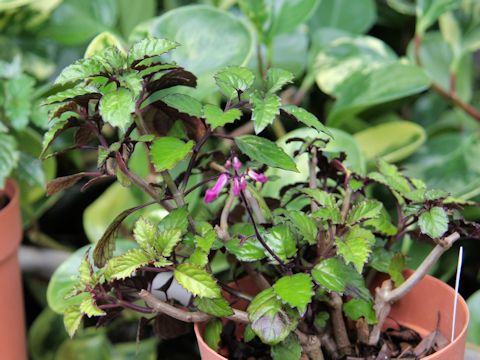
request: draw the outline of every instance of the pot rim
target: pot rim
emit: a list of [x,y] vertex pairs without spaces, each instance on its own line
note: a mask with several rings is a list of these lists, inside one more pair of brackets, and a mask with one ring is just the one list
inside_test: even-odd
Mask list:
[[[458,300],[457,312],[463,310],[466,315],[465,322],[461,330],[456,332],[455,339],[442,349],[426,357],[423,357],[422,360],[435,360],[436,357],[441,355],[462,340],[462,339],[466,334],[470,320],[470,313],[467,304],[463,297],[459,293]],[[204,340],[203,333],[200,328],[200,323],[194,323],[194,329],[198,344],[204,348],[204,350],[211,354],[213,356],[217,356],[218,359],[229,360],[212,349],[208,345]],[[434,282],[438,286],[443,287],[447,291],[454,296],[455,290],[450,286],[444,282],[432,276],[427,274],[421,281],[425,281],[425,280]],[[409,275],[414,271],[410,269],[408,269],[404,272]]]

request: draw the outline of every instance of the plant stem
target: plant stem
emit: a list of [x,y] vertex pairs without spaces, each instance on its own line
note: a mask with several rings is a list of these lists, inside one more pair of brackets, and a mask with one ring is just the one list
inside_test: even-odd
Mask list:
[[[168,170],[165,170],[161,172],[162,177],[173,196],[176,203],[178,207],[184,207],[185,205],[185,201],[183,195],[178,189],[178,188],[175,183]],[[193,219],[189,214],[188,217],[188,221],[192,232],[195,232],[195,223]]]
[[[178,308],[165,302],[161,301],[148,291],[144,289],[140,291],[139,295],[151,309],[153,312],[165,314],[174,318],[181,321],[190,323],[195,322],[204,322],[214,317],[210,315],[202,312],[195,312],[185,311]],[[248,314],[242,310],[233,309],[234,314],[225,318],[241,323],[249,323]]]
[[[309,166],[309,188],[313,189],[317,189],[317,185],[316,170],[318,161],[317,156],[317,148],[313,145],[310,151]],[[318,210],[318,206],[312,198],[311,201],[311,212],[316,212],[314,211]]]
[[233,189],[230,189],[230,191],[221,214],[220,221],[220,227],[223,231],[224,233],[228,235],[228,217],[230,213],[230,211],[235,199],[235,197],[233,193]]
[[209,137],[211,133],[212,132],[208,131],[206,133],[195,146],[192,153],[188,166],[182,181],[181,186],[185,189],[188,183],[188,181],[191,175],[197,157],[203,145],[205,144]]
[[392,291],[393,285],[391,280],[384,281],[381,287],[376,289],[375,305],[374,306],[378,322],[373,328],[370,334],[369,343],[371,345],[375,345],[379,342],[380,334],[384,322],[390,312],[391,305],[403,297],[420,281],[421,281],[431,268],[438,260],[444,252],[448,250],[452,245],[456,241],[461,237],[456,231],[448,236],[438,241],[439,242],[416,270],[402,285]]
[[341,356],[350,355],[352,349],[351,345],[346,328],[342,310],[343,301],[340,295],[332,291],[331,296],[331,313],[332,326],[335,340],[338,346],[339,351]]
[[276,117],[271,126],[274,133],[277,139],[283,137],[286,133],[286,131],[282,123],[281,122],[278,117]]

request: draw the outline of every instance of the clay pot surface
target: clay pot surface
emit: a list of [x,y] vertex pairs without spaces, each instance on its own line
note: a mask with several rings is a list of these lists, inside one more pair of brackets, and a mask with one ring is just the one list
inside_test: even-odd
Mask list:
[[[438,314],[440,314],[439,328],[444,336],[450,339],[453,316],[454,290],[447,284],[431,276],[427,275],[403,298],[392,306],[390,317],[396,321],[386,319],[385,327],[396,327],[395,321],[416,331],[423,337],[437,328]],[[456,330],[454,341],[444,348],[433,354],[423,358],[423,360],[463,360],[464,356],[469,318],[469,312],[465,300],[459,295],[457,307]],[[204,323],[196,323],[194,327],[202,360],[227,360],[227,358],[212,350],[205,342],[203,338]],[[248,294],[253,295],[259,290],[249,278],[245,278],[236,283],[231,286],[237,288]],[[240,302],[233,307],[244,310],[246,303]],[[404,274],[407,278],[412,274],[413,270],[406,270]],[[226,300],[233,300],[228,295]],[[381,282],[380,278],[377,283]]]
[[20,268],[19,265],[17,251],[22,239],[22,224],[20,210],[18,186],[12,181],[8,180],[6,184],[5,189],[0,191],[0,195],[7,195],[10,201],[4,208],[0,209],[0,288],[2,291],[2,296],[0,296],[0,355],[1,359],[23,360],[27,358],[26,351],[25,327],[23,295]]

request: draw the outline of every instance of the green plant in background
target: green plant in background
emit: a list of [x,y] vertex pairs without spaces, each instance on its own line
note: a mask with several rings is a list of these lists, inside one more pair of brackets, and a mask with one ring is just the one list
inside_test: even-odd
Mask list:
[[[282,99],[278,93],[295,78],[289,71],[270,67],[256,84],[254,72],[245,67],[231,65],[214,73],[215,89],[226,102],[222,107],[205,100],[204,94],[186,93],[182,89],[196,87],[198,77],[172,60],[179,42],[150,37],[133,44],[127,52],[116,46],[105,47],[65,68],[54,82],[64,88],[49,96],[44,102],[55,107],[51,112],[51,126],[44,139],[44,153],[63,132],[73,129],[85,135],[66,149],[92,151],[97,154],[97,170],[60,177],[47,183],[48,194],[54,194],[88,177],[87,187],[104,178],[115,178],[122,187],[139,189],[150,199],[117,214],[91,250],[82,250],[74,257],[80,262],[77,280],[61,281],[71,269],[68,263],[54,275],[48,293],[51,308],[63,314],[65,327],[72,337],[85,317],[96,318],[98,326],[127,310],[141,314],[140,328],[165,320],[165,315],[184,322],[208,322],[204,338],[214,350],[226,345],[232,354],[239,351],[281,359],[287,350],[291,359],[300,359],[302,352],[311,360],[323,359],[324,351],[332,358],[364,355],[350,340],[361,326],[365,335],[355,340],[377,353],[385,342],[398,353],[403,352],[381,332],[392,303],[404,296],[429,270],[460,236],[479,237],[479,224],[464,221],[458,209],[463,203],[442,190],[429,190],[423,181],[403,175],[395,166],[379,159],[376,170],[363,174],[349,169],[342,149],[328,144],[335,135],[311,113]],[[280,118],[290,119],[312,128],[313,136],[291,137],[284,143],[297,145],[291,157],[278,145],[259,134]],[[423,238],[437,245],[406,284],[403,278],[404,256],[397,248],[404,237]],[[278,188],[280,193],[268,203],[262,194],[269,179],[260,169],[279,169],[291,173],[300,172],[293,157],[307,155],[308,179]],[[214,260],[223,253],[230,255],[233,267],[262,285],[258,294],[252,298],[231,288],[221,277]],[[221,334],[229,334],[219,318],[227,318],[238,324],[247,324],[242,345],[221,340]],[[426,88],[426,78],[416,66],[400,64],[388,68],[388,74],[408,74],[415,79],[412,89]],[[117,249],[117,235],[124,219],[136,216],[130,250]],[[383,293],[372,298],[364,278],[376,271],[387,273],[392,279],[382,285]],[[232,136],[221,129],[244,118],[251,119],[255,135]],[[236,298],[249,301],[247,311],[234,310],[222,294],[222,289]],[[140,209],[157,206],[166,210],[160,220],[137,214]],[[134,155],[139,148],[147,154],[142,176],[137,173]],[[386,189],[391,195],[383,203],[371,195],[374,187]],[[435,351],[433,347],[422,349],[412,348],[412,356],[423,356]],[[358,107],[334,104],[344,117]],[[182,10],[211,11],[206,7],[190,7]],[[172,293],[175,286],[183,290],[183,297]],[[357,325],[349,327],[345,322],[343,314]],[[398,214],[394,222],[388,213],[393,210]],[[332,346],[325,346],[321,338],[326,336]],[[188,61],[180,56],[190,51],[184,50],[178,56],[179,62]],[[217,150],[222,142],[225,151]]]

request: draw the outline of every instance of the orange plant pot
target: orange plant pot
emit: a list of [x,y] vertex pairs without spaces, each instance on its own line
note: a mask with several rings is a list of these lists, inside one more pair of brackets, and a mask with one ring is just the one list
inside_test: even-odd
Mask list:
[[[439,329],[446,337],[450,339],[453,316],[454,290],[443,282],[431,276],[427,275],[404,297],[392,306],[390,316],[391,320],[386,320],[385,327],[395,327],[396,322],[411,328],[424,336],[436,329],[439,313],[440,317]],[[469,317],[469,313],[467,305],[463,298],[459,295],[457,307],[456,332],[454,341],[444,348],[433,354],[423,358],[423,360],[464,360],[464,355]],[[203,338],[204,323],[197,323],[194,327],[202,360],[227,360],[227,358],[212,350],[205,342]],[[247,277],[231,285],[250,295],[255,294],[255,285]],[[246,304],[239,303],[236,307],[244,311]],[[412,274],[413,270],[405,270],[406,278]]]
[[0,355],[1,359],[24,360],[27,358],[26,351],[25,328],[23,295],[20,268],[18,260],[17,251],[22,239],[22,224],[21,220],[18,187],[13,181],[8,180],[4,190],[0,190],[0,196],[7,195],[10,200],[6,207],[0,209],[0,287],[2,294],[0,297]]

